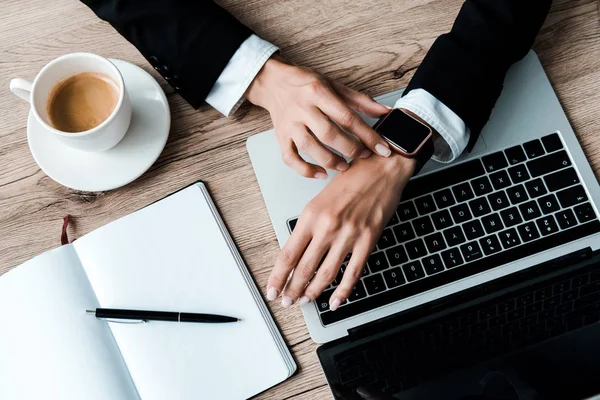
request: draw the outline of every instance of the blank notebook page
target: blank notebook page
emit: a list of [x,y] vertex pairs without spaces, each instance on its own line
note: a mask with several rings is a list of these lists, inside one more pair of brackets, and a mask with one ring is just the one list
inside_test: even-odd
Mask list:
[[207,203],[199,186],[193,185],[152,205],[105,226],[77,240],[75,246],[101,307],[192,312],[220,314],[242,318],[241,322],[225,324],[209,324],[158,322],[143,324],[127,324],[109,323],[133,380],[142,399],[237,399],[250,397],[288,378],[288,369],[272,336]]

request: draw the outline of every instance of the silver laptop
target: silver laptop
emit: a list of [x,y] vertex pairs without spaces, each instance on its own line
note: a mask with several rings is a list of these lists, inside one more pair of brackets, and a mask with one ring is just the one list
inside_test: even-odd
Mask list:
[[[395,215],[389,223],[364,269],[364,273],[349,299],[334,312],[328,309],[329,297],[342,276],[345,267],[320,298],[302,307],[312,340],[322,344],[347,335],[350,329],[530,267],[586,247],[596,250],[600,247],[597,205],[600,200],[600,187],[544,71],[535,53],[531,52],[511,68],[506,78],[502,94],[474,149],[451,164],[428,163],[419,175],[409,182]],[[302,178],[283,163],[273,130],[248,138],[247,147],[280,247],[286,242],[303,208],[328,182]],[[399,90],[376,98],[379,102],[392,106],[403,92]]]

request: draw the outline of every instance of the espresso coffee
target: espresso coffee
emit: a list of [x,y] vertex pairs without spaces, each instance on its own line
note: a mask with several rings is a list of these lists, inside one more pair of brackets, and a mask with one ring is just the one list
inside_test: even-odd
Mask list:
[[60,82],[52,89],[48,99],[46,111],[49,118],[50,125],[56,129],[63,132],[74,133],[86,131],[98,126],[109,117],[114,110],[118,102],[120,93],[118,85],[109,77],[101,73],[89,72],[84,72],[69,77]]

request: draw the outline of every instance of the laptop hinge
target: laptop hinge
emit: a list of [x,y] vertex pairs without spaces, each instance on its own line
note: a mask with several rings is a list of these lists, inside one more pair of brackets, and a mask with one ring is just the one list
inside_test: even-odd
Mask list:
[[588,247],[537,265],[479,285],[439,299],[379,319],[348,330],[349,340],[355,340],[407,324],[432,315],[444,310],[455,307],[494,292],[521,284],[529,279],[538,278],[551,271],[555,271],[559,268],[576,264],[593,256],[600,256],[600,251],[594,252]]

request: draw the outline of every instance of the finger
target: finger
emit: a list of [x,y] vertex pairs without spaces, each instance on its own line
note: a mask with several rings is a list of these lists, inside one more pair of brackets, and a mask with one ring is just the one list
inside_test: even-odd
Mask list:
[[377,102],[371,97],[365,94],[352,89],[344,85],[334,81],[329,81],[333,88],[352,109],[366,116],[373,118],[378,118],[388,113],[392,108]]
[[385,140],[376,132],[355,112],[350,108],[332,91],[323,91],[323,95],[317,105],[321,110],[325,114],[346,131],[354,135],[364,143],[368,148],[387,158],[391,153],[389,146]]
[[283,293],[282,302],[282,306],[287,308],[293,304],[304,291],[307,284],[313,277],[315,272],[328,249],[328,244],[326,240],[320,239],[313,239],[299,261],[293,272],[291,277],[288,281]]
[[349,243],[342,243],[344,244],[332,246],[323,262],[319,268],[314,278],[313,278],[305,289],[303,296],[299,299],[298,304],[303,305],[317,298],[326,289],[328,285],[334,281],[342,265],[344,259],[349,252],[351,247]]
[[291,272],[297,265],[308,246],[312,236],[309,226],[311,224],[303,222],[306,219],[301,216],[294,230],[279,254],[274,267],[268,278],[267,289],[267,299],[271,301],[276,299],[283,289]]
[[[317,137],[321,142],[330,147],[335,149],[349,158],[366,158],[370,156],[371,151],[365,148],[361,142],[354,137],[344,132],[317,108],[313,108],[308,116],[308,121],[307,125],[310,129]],[[344,163],[337,166],[338,171],[343,171],[348,168],[348,164]]]
[[317,165],[305,161],[298,153],[298,151],[293,141],[287,138],[280,141],[280,146],[282,155],[282,159],[285,164],[300,175],[308,178],[327,179],[328,175],[325,169]]
[[331,169],[343,168],[348,169],[348,164],[344,159],[326,148],[310,133],[306,127],[302,130],[296,130],[293,135],[293,139],[297,149],[314,159],[320,166]]
[[362,275],[364,267],[371,252],[374,246],[374,240],[369,238],[363,237],[362,240],[359,240],[353,250],[351,258],[344,272],[342,280],[330,298],[330,309],[334,311],[349,297],[358,280]]

